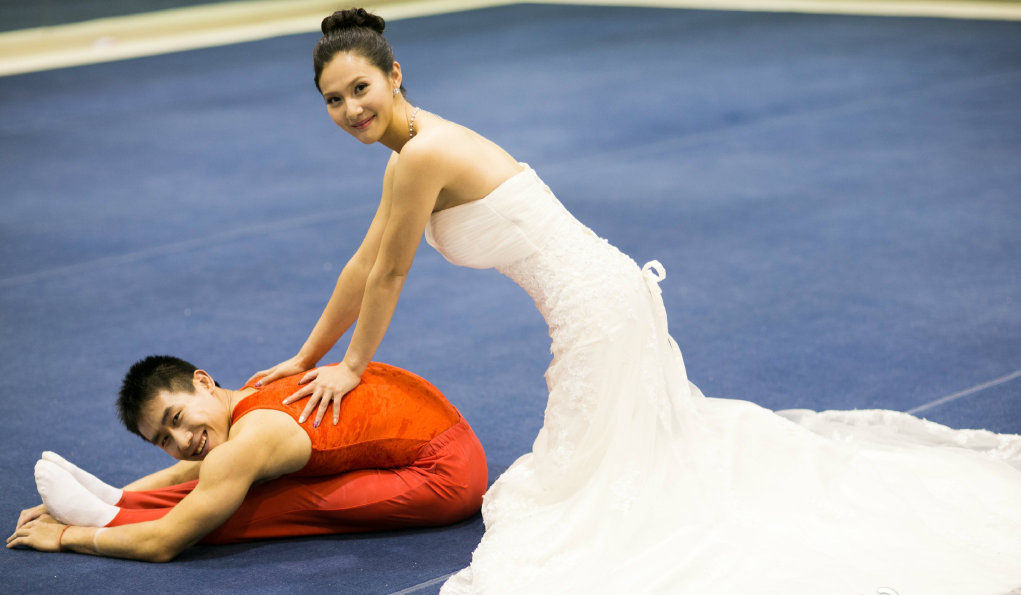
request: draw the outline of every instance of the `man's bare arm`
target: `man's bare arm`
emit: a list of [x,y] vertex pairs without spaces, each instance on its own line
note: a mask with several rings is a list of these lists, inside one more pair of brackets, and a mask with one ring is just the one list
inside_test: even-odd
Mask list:
[[[180,461],[175,464],[134,481],[122,489],[129,491],[142,491],[163,488],[198,479],[201,461]],[[19,528],[27,522],[47,513],[45,505],[41,503],[33,507],[23,510],[19,517],[16,527]]]
[[201,463],[197,487],[163,517],[155,521],[105,528],[69,527],[60,542],[63,548],[90,554],[158,562],[169,561],[227,520],[239,507],[252,484],[299,470],[306,464],[311,452],[308,436],[283,412],[266,410],[249,413],[232,428],[230,439],[210,452]]
[[202,461],[179,461],[175,464],[138,479],[123,487],[126,491],[142,491],[163,488],[194,480],[199,478],[199,471]]

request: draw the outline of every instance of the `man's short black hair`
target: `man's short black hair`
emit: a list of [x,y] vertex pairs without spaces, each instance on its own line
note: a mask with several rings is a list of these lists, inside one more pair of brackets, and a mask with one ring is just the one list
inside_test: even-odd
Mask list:
[[193,376],[197,367],[182,359],[167,355],[151,355],[134,363],[125,376],[119,394],[117,405],[120,418],[128,430],[144,439],[138,428],[141,412],[145,405],[163,391],[194,393]]

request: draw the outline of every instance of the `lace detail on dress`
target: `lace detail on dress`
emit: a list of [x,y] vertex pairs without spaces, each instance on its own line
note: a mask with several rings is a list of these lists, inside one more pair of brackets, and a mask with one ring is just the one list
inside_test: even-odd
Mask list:
[[[565,471],[572,465],[581,438],[596,407],[600,386],[591,371],[605,365],[603,346],[638,323],[638,314],[632,306],[646,289],[637,265],[629,258],[575,219],[556,201],[559,220],[551,237],[555,239],[530,256],[497,270],[513,280],[529,293],[549,327],[553,359],[546,373],[547,386],[551,393],[545,414],[543,433],[540,438],[554,466]],[[621,274],[607,275],[606,270],[620,270]]]
[[609,491],[611,498],[610,505],[612,509],[618,512],[628,512],[637,501],[638,482],[642,480],[640,474],[632,470],[614,480],[609,486]]
[[[551,349],[555,354],[557,343],[579,345],[575,341],[598,340],[611,334],[622,322],[635,320],[635,316],[628,305],[642,286],[640,272],[635,262],[564,211],[562,220],[555,229],[556,238],[528,257],[498,270],[513,280],[529,293],[550,328],[550,336],[555,341]],[[629,271],[631,275],[617,276],[606,275],[607,269]]]
[[572,217],[531,169],[510,179],[488,197],[435,215],[426,237],[452,263],[479,268],[495,267],[527,291],[549,326],[553,359],[545,374],[549,395],[543,425],[529,452],[519,457],[485,494],[482,510],[487,531],[472,557],[472,565],[443,585],[443,595],[507,593],[711,593],[715,595],[851,593],[872,592],[889,583],[903,593],[996,595],[1021,582],[1021,511],[1021,436],[998,435],[982,430],[955,430],[902,413],[885,411],[770,411],[746,400],[709,398],[688,381],[681,352],[669,335],[659,285],[666,270],[654,260],[643,268]]

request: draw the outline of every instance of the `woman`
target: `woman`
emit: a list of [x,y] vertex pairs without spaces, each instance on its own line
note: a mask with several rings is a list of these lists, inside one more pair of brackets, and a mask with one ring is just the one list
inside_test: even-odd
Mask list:
[[452,263],[477,268],[494,267],[526,289],[549,324],[554,358],[545,376],[550,393],[543,426],[530,452],[519,458],[490,488],[482,505],[487,530],[468,567],[447,581],[442,593],[577,593],[606,592],[721,593],[875,593],[882,589],[904,593],[1001,593],[1021,583],[1021,437],[976,430],[954,430],[895,411],[770,411],[746,401],[707,398],[687,379],[681,353],[669,335],[658,284],[666,275],[657,261],[642,268],[575,219],[531,169],[476,133],[410,105],[401,93],[401,72],[382,36],[383,20],[357,9],[328,16],[314,53],[317,84],[335,123],[364,143],[380,142],[394,150],[384,174],[382,201],[363,243],[345,267],[321,318],[297,356],[256,374],[264,383],[311,368],[357,318],[355,330],[342,367],[307,374],[289,401],[310,397],[303,414],[321,416],[351,388],[383,337],[421,235]]

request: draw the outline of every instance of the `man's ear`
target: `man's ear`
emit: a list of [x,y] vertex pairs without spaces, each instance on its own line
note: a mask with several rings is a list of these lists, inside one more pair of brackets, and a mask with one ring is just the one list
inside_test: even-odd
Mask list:
[[210,391],[216,384],[210,375],[205,371],[197,368],[193,374],[193,383],[196,389],[203,388]]

